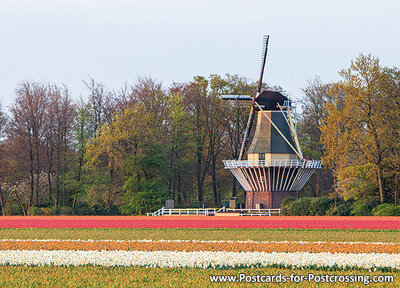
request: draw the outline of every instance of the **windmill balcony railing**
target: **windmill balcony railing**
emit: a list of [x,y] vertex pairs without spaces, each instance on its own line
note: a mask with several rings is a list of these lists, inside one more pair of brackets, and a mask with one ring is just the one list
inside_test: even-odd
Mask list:
[[225,169],[240,168],[263,167],[281,167],[302,168],[312,168],[317,169],[321,168],[321,160],[223,160],[224,165]]

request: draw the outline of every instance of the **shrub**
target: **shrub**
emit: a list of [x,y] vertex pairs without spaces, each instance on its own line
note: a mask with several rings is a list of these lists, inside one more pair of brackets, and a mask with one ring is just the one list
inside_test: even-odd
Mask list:
[[328,210],[326,211],[325,215],[330,216],[349,216],[351,211],[350,203],[346,202],[340,202],[335,205],[336,204],[332,204]]
[[377,206],[372,210],[373,215],[376,216],[400,216],[400,207],[390,203],[385,203]]
[[283,215],[295,216],[296,215],[302,216],[309,215],[309,207],[311,203],[312,199],[313,198],[299,198],[286,204],[281,211]]
[[287,197],[282,201],[281,206],[281,213],[284,215],[289,215],[290,211],[289,211],[291,203],[294,201],[296,201],[296,198],[294,197],[288,196],[290,197]]
[[57,209],[54,207],[42,207],[41,210],[41,215],[49,216],[52,215],[57,215]]
[[94,211],[90,208],[86,202],[84,202],[76,205],[75,210],[75,215],[93,215],[94,213]]
[[57,210],[57,214],[60,215],[72,215],[72,208],[70,207],[58,207]]
[[369,207],[361,200],[358,200],[353,203],[351,208],[351,212],[350,214],[354,216],[366,216],[371,215],[371,211]]
[[378,197],[369,197],[363,200],[362,201],[371,209],[379,205],[380,203],[381,205],[380,198]]
[[320,197],[318,198],[313,198],[310,203],[309,210],[309,215],[319,215],[317,216],[325,215],[327,210],[330,208],[331,204],[334,200],[326,197]]
[[16,203],[7,203],[7,204],[4,208],[4,214],[8,216],[17,215],[23,215],[23,213],[22,209],[20,205]]
[[108,215],[108,211],[107,210],[103,205],[97,204],[92,206],[91,205],[92,211],[93,209],[95,215]]
[[190,206],[192,208],[202,208],[202,203],[200,202],[192,202]]
[[27,212],[27,215],[32,216],[37,216],[42,214],[42,212],[40,208],[35,206],[31,206],[31,208],[30,206]]
[[107,210],[108,215],[121,215],[121,213],[118,207],[114,205],[110,205],[110,206]]
[[287,197],[284,199],[283,200],[281,203],[281,207],[283,207],[287,205],[291,202],[296,200],[296,198],[292,196],[288,196],[290,197]]

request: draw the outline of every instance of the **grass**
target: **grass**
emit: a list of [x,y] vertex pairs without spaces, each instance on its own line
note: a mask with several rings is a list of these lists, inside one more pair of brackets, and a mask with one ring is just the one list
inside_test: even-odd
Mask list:
[[118,228],[96,229],[78,229],[60,228],[56,229],[48,228],[4,228],[0,230],[0,239],[90,239],[99,240],[103,239],[118,240],[137,240],[141,239],[162,240],[173,240],[177,239],[184,240],[231,240],[235,241],[240,240],[244,241],[248,240],[259,241],[316,241],[339,242],[400,242],[400,230],[327,230],[275,229],[192,229],[177,228],[159,229],[154,228],[138,229],[122,229]]
[[[308,271],[276,268],[260,268],[225,270],[193,269],[141,268],[143,267],[101,267],[97,266],[63,267],[50,266],[40,267],[12,266],[0,266],[0,286],[3,287],[267,287],[316,287],[314,282],[293,283],[289,282],[279,284],[263,283],[223,283],[215,284],[210,282],[209,275],[238,275],[241,273],[248,275],[276,275],[280,274],[290,277],[291,273],[307,276],[310,272],[316,275],[368,275],[372,278],[373,275],[390,275],[394,276],[394,282],[390,283],[374,284],[368,284],[369,287],[400,287],[400,272],[375,272],[354,270],[338,271],[306,270]],[[366,287],[363,283],[352,283],[347,285],[342,283],[324,283],[317,287]]]

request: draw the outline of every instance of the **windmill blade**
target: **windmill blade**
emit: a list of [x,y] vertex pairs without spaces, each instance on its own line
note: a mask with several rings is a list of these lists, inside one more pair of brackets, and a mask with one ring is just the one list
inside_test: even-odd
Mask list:
[[[254,103],[251,108],[244,136],[240,151],[239,157],[238,160],[241,160],[247,142],[247,138],[251,130],[255,114],[255,112]],[[254,101],[254,97],[252,97],[248,95],[220,95],[222,96],[218,96],[223,100],[238,100],[247,101],[251,100]]]
[[222,95],[219,97],[223,100],[253,100],[253,97],[252,97],[248,95]]
[[258,89],[258,93],[261,93],[262,83],[264,71],[266,60],[267,53],[268,47],[269,35],[264,35],[263,40],[263,47],[262,54],[261,69],[260,76]]
[[247,138],[250,133],[253,123],[255,115],[255,110],[254,105],[252,105],[249,116],[245,132],[242,143],[238,160],[242,160],[242,158],[247,142]]

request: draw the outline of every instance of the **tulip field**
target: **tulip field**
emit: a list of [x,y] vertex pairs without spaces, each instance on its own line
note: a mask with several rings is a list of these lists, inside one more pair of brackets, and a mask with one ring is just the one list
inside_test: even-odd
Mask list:
[[[231,287],[296,287],[300,286],[309,287],[363,287],[367,284],[373,287],[400,287],[400,217],[291,217],[287,216],[261,217],[239,217],[165,216],[161,217],[83,216],[33,216],[29,217],[6,216],[0,218],[0,287]],[[332,277],[343,277],[333,282],[319,281],[262,281],[265,283],[253,283],[256,275],[289,277],[294,275],[305,277],[311,273],[319,280],[328,274]],[[224,278],[211,278],[225,276],[236,277],[232,283]],[[376,276],[380,283],[368,281]],[[343,279],[351,279],[346,284]]]
[[343,216],[276,216],[267,218],[263,217],[254,217],[248,216],[244,217],[234,216],[215,217],[205,216],[171,216],[157,217],[135,216],[27,216],[2,216],[0,223],[0,228],[228,228],[247,229],[251,228],[270,229],[372,229],[376,230],[385,229],[389,229],[393,230],[400,229],[400,217],[386,216],[388,217],[354,216],[349,217]]

